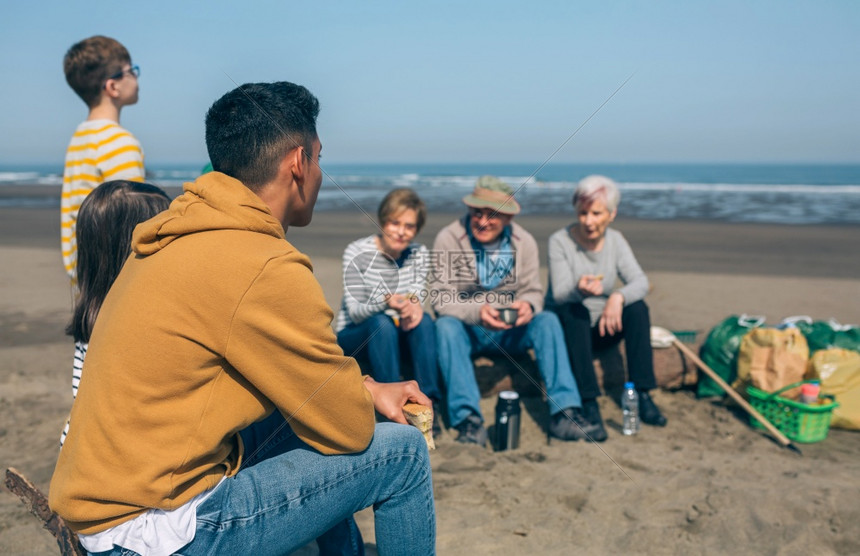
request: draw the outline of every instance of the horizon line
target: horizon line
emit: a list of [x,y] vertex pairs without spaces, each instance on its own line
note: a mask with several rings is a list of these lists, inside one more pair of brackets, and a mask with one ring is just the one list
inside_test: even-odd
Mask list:
[[[759,161],[741,160],[649,160],[635,161],[625,160],[603,161],[562,161],[550,162],[546,166],[559,165],[606,165],[623,166],[690,165],[753,165],[766,166],[770,165],[791,166],[860,166],[860,160],[854,161],[841,160],[833,161],[809,160],[798,160],[794,159],[789,161],[777,160],[763,160]],[[439,160],[425,161],[409,160],[405,161],[327,160],[321,166],[338,165],[399,166],[406,165],[462,165],[467,166],[490,165],[518,166],[538,164],[536,161],[499,161],[485,160],[463,161],[443,161]],[[13,169],[17,167],[44,166],[54,165],[60,169],[64,166],[63,161],[52,160],[50,161],[29,161],[13,163],[0,162],[0,168],[7,169]],[[174,160],[158,162],[146,165],[154,167],[175,166],[206,166],[208,160]]]

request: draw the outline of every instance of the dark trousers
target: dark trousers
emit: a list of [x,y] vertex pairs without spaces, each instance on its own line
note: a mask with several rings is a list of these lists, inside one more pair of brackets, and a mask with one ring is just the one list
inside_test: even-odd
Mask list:
[[441,399],[439,384],[436,348],[436,333],[434,321],[428,314],[424,313],[420,323],[413,329],[407,332],[394,325],[392,319],[383,313],[379,313],[358,324],[349,324],[337,334],[337,340],[345,354],[370,363],[372,377],[379,382],[396,382],[401,380],[401,371],[400,356],[402,347],[407,349],[410,355],[415,377],[422,392],[430,398],[437,401]]
[[571,367],[582,398],[591,400],[601,395],[596,376],[593,361],[593,353],[614,346],[624,339],[628,371],[628,380],[632,382],[638,390],[649,390],[657,387],[654,375],[652,350],[650,342],[650,318],[648,306],[641,300],[624,307],[622,314],[622,331],[610,336],[600,336],[598,326],[591,327],[589,310],[580,303],[569,303],[555,308],[562,326]]

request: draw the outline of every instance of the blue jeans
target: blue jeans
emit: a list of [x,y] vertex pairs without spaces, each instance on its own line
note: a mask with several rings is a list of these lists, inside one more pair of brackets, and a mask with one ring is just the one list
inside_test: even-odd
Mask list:
[[[289,554],[343,523],[356,512],[370,506],[374,507],[377,550],[382,555],[435,554],[435,514],[429,456],[423,436],[413,427],[390,423],[377,424],[373,439],[366,450],[356,454],[326,456],[307,446],[285,425],[270,442],[267,435],[260,435],[263,448],[256,453],[248,452],[249,460],[236,475],[223,481],[197,509],[197,526],[194,540],[175,553],[186,556],[207,556],[213,554],[253,554],[257,556]],[[117,548],[104,554],[128,554]]]
[[472,361],[473,355],[498,353],[521,354],[530,348],[534,349],[539,371],[544,381],[550,406],[550,413],[554,414],[569,407],[581,407],[581,398],[572,374],[561,326],[556,315],[550,312],[540,312],[526,325],[506,330],[493,331],[481,326],[466,324],[457,318],[446,316],[439,317],[436,321],[436,330],[440,369],[448,394],[448,408],[450,421],[455,427],[473,413],[481,416],[479,404],[480,394],[474,372]]
[[[378,313],[357,324],[349,324],[337,334],[337,342],[347,355],[369,361],[372,375],[377,382],[396,382],[401,380],[400,356],[402,343],[409,351],[416,380],[422,392],[433,400],[441,400],[439,387],[436,348],[436,333],[434,321],[428,314],[424,313],[421,322],[412,330],[404,331],[395,325],[391,318],[383,313]],[[370,338],[366,345],[361,345]]]
[[[251,425],[240,432],[244,448],[242,468],[250,467],[277,454],[306,446],[294,433],[280,412],[276,410],[268,417]],[[364,543],[359,529],[355,521],[351,515],[315,539],[321,556],[365,556]]]
[[361,509],[374,505],[377,548],[380,554],[435,554],[435,515],[428,450],[421,433],[412,427],[390,423],[377,424],[373,440],[366,450],[358,454],[326,456],[305,445],[267,458],[242,470],[233,477],[224,481],[198,509],[195,540],[177,553],[187,556],[217,554],[286,554],[298,549]]

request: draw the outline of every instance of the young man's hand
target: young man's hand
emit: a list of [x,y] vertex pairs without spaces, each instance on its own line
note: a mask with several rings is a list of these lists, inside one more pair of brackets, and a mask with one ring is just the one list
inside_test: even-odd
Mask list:
[[407,424],[402,410],[404,405],[409,402],[414,402],[432,408],[432,401],[421,392],[416,381],[409,381],[389,383],[376,382],[372,377],[366,376],[364,382],[365,386],[371,394],[376,411],[383,416],[392,421],[402,424]]

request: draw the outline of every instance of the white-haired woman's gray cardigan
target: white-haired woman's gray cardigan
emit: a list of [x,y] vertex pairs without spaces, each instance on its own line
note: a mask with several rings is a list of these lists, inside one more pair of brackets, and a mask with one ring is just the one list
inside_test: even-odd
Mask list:
[[[592,327],[596,325],[603,311],[610,294],[617,290],[623,295],[625,307],[644,298],[649,290],[649,281],[636,259],[629,245],[621,233],[613,229],[606,229],[603,247],[600,251],[588,251],[572,240],[569,226],[553,233],[549,238],[548,245],[549,286],[547,292],[546,301],[548,305],[561,305],[567,303],[581,303],[589,310]],[[602,281],[604,294],[600,296],[590,296],[583,298],[577,286],[582,275],[603,275]],[[622,282],[622,287],[615,289],[617,281]]]

